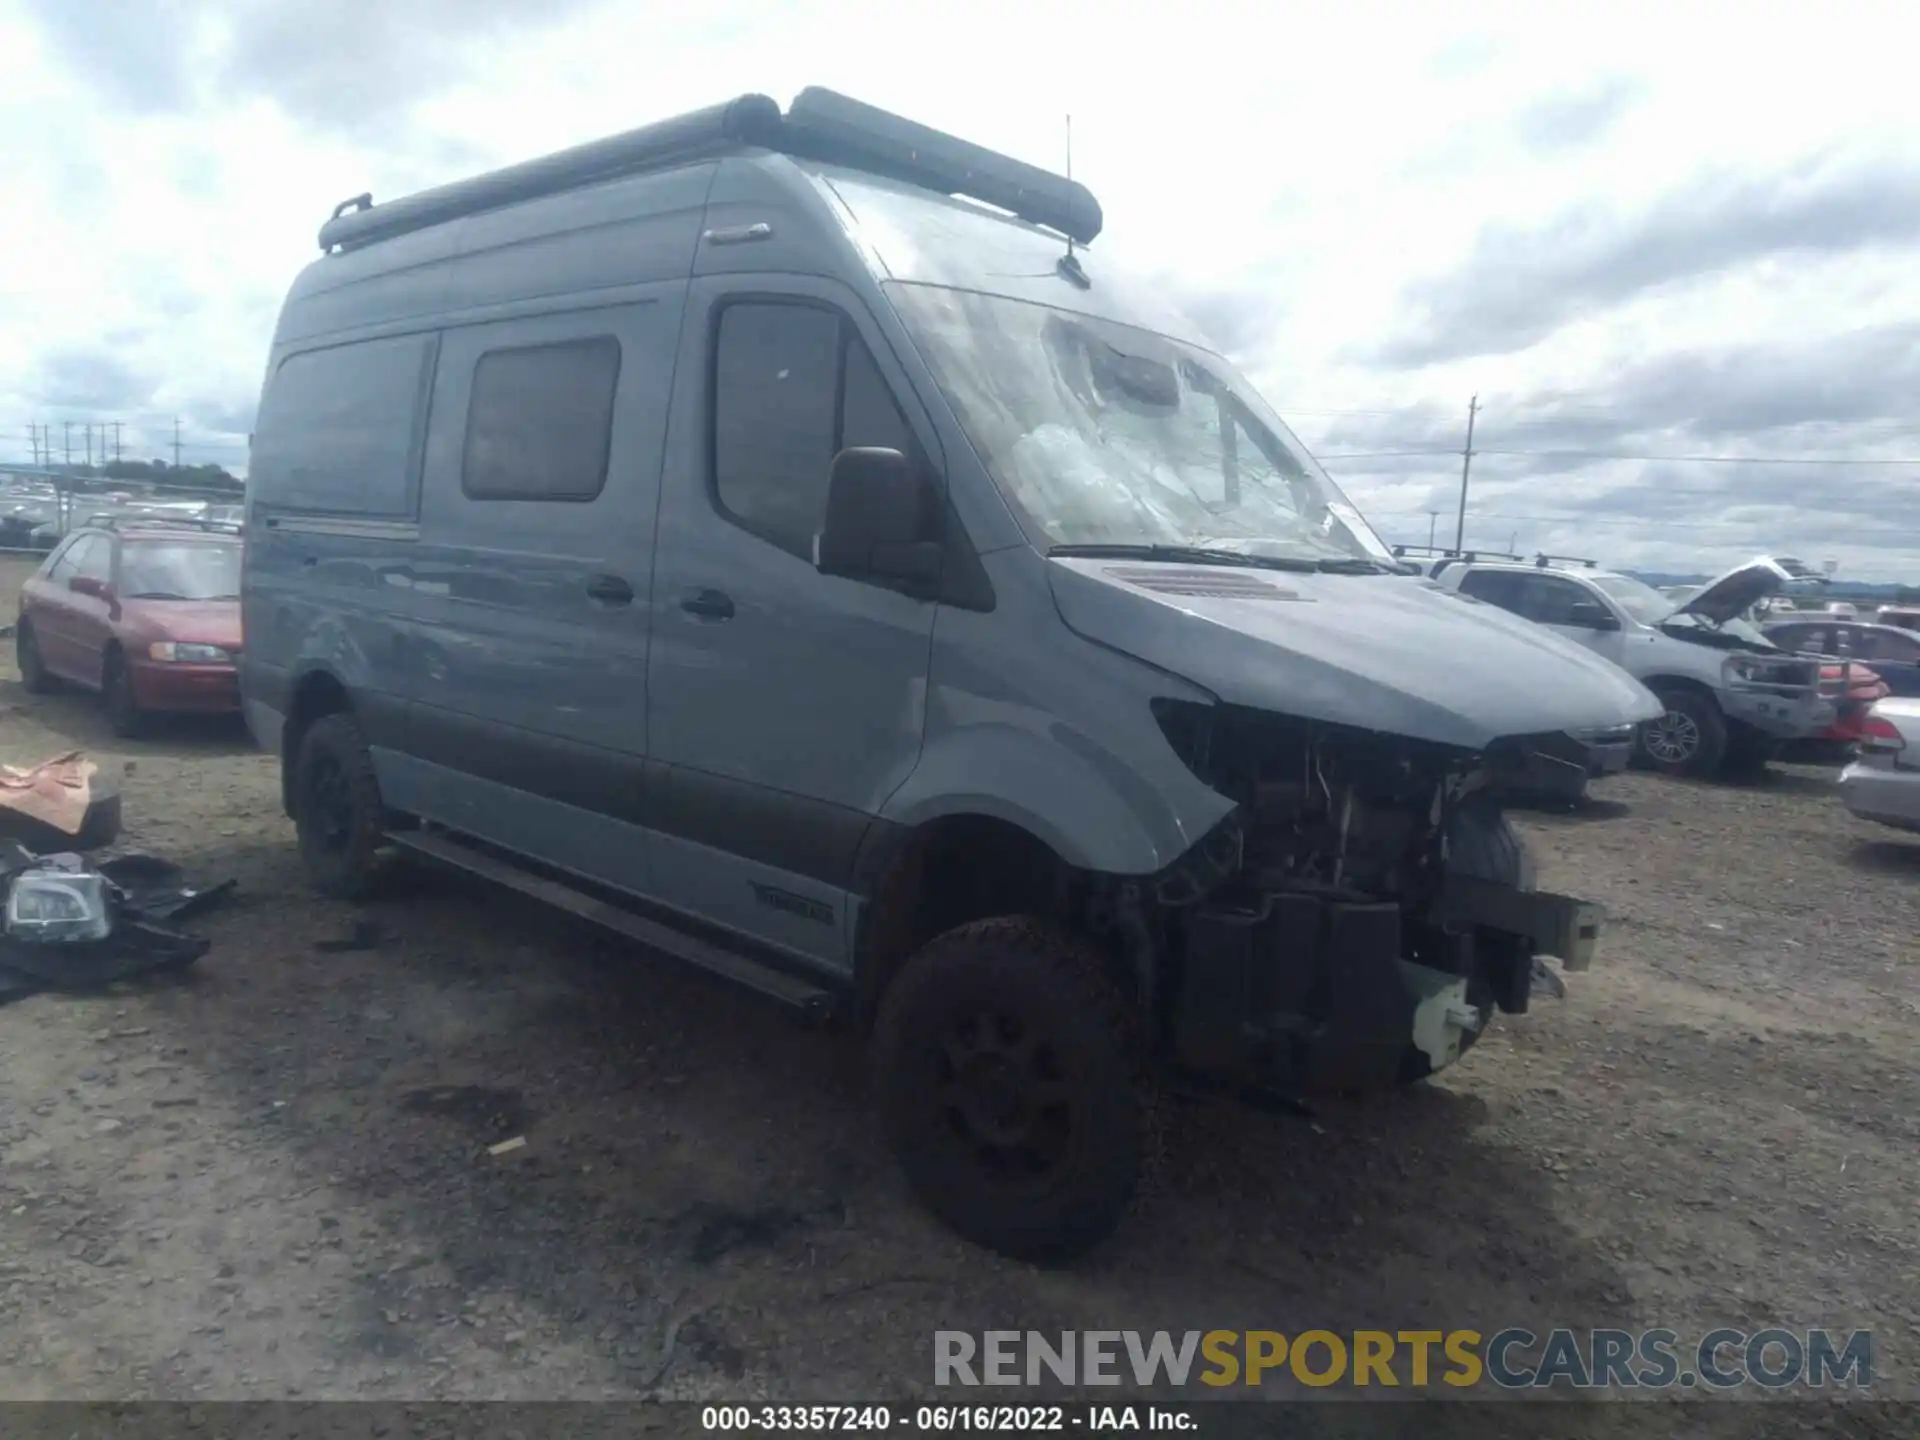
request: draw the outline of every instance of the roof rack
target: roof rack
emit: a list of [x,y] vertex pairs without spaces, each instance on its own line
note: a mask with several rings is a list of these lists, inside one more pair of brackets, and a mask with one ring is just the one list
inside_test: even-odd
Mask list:
[[1578,565],[1590,569],[1596,567],[1598,562],[1590,558],[1541,552],[1535,555],[1533,562],[1537,568],[1549,568],[1555,564]]
[[1467,550],[1429,545],[1396,544],[1391,548],[1396,558],[1405,558],[1415,555],[1424,555],[1434,559],[1461,560],[1472,562],[1483,560],[1497,560],[1520,561],[1526,558],[1513,553],[1488,550]]
[[187,529],[206,533],[243,534],[243,525],[239,522],[182,517],[155,517],[135,515],[119,515],[91,518],[88,523],[91,527],[114,530],[153,529]]
[[753,94],[376,206],[368,193],[341,202],[318,233],[322,252],[352,249],[456,219],[749,146],[885,175],[941,193],[983,201],[1085,245],[1101,231],[1104,216],[1096,199],[1084,185],[819,87],[808,87],[797,96],[784,114],[770,97]]

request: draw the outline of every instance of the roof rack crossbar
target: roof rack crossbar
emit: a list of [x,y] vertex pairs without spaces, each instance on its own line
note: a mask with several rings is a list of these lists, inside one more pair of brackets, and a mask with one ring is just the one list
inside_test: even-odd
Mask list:
[[242,533],[242,522],[183,517],[158,517],[135,515],[96,515],[85,522],[89,527],[109,530],[182,529],[222,533]]
[[1555,563],[1575,564],[1589,568],[1595,568],[1598,562],[1592,558],[1538,552],[1533,559],[1537,568],[1548,568]]
[[317,235],[322,252],[352,249],[464,217],[630,175],[656,171],[742,146],[756,146],[795,156],[867,170],[950,195],[961,195],[999,207],[1080,243],[1091,243],[1103,226],[1102,210],[1089,189],[1081,184],[817,86],[800,92],[784,116],[772,98],[754,94],[378,205],[366,194],[340,203]]
[[1465,549],[1428,545],[1398,544],[1392,547],[1394,555],[1399,558],[1420,554],[1439,559],[1477,561],[1485,559],[1519,561],[1526,557],[1509,552],[1481,549]]

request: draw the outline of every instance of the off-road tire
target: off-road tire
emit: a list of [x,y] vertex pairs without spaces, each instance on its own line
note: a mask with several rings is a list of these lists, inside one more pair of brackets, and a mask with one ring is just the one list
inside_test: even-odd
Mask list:
[[311,886],[325,897],[348,900],[364,899],[371,891],[377,873],[377,853],[385,838],[385,812],[369,750],[358,724],[351,714],[335,713],[316,720],[301,738],[295,759],[292,790],[295,826],[302,858]]
[[54,678],[41,657],[31,623],[22,617],[17,623],[15,632],[17,665],[23,686],[28,692],[36,695],[50,693],[55,687]]
[[150,715],[140,707],[133,690],[131,676],[124,656],[118,648],[110,648],[106,654],[103,666],[101,689],[102,702],[113,732],[121,738],[138,738],[148,730]]
[[[1654,690],[1669,712],[1663,720],[1644,723],[1636,730],[1636,754],[1645,766],[1666,775],[1710,777],[1720,774],[1728,754],[1728,725],[1716,702],[1698,692],[1680,689]],[[1695,740],[1688,754],[1655,753],[1657,727],[1666,726],[1676,718],[1692,728]]]
[[[1092,945],[1036,918],[1006,917],[973,922],[941,935],[909,958],[881,1000],[872,1040],[873,1075],[884,1131],[914,1191],[933,1213],[962,1237],[1014,1258],[1041,1264],[1062,1264],[1087,1252],[1113,1233],[1134,1198],[1143,1167],[1149,1107],[1136,1015]],[[1008,1179],[987,1156],[992,1144],[969,1139],[951,1055],[961,1042],[970,1067],[985,1049],[1019,1044],[1025,1036],[1034,1058],[1014,1065],[1047,1087],[1040,1144],[1059,1157],[1039,1178]],[[990,1090],[1009,1068],[1005,1063],[968,1094]],[[997,1038],[980,1044],[984,1020]]]

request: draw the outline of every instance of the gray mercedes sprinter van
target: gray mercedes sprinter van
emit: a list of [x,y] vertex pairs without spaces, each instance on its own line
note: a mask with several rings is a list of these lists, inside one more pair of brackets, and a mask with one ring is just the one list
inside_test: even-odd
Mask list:
[[1410,575],[1267,405],[1189,323],[1090,249],[1103,217],[1085,187],[819,89],[787,108],[758,95],[385,205],[361,196],[336,210],[278,320],[252,451],[244,585],[243,703],[256,738],[283,759],[284,798],[314,883],[335,896],[362,893],[381,850],[409,851],[516,885],[869,1036],[883,1124],[918,1194],[959,1233],[1018,1257],[1064,1260],[1112,1230],[1135,1188],[1148,1095],[1169,1074],[1239,1093],[1350,1090],[1418,1079],[1458,1058],[1491,1019],[1590,959],[1593,908],[1536,890],[1520,843],[1490,796],[1503,773],[1575,731],[1652,719],[1659,704],[1621,670],[1556,635]]

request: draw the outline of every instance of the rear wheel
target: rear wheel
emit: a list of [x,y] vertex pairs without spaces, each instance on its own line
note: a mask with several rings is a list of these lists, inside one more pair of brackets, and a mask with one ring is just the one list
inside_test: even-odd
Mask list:
[[114,733],[123,738],[136,738],[145,731],[149,717],[139,704],[134,692],[129,669],[122,653],[117,648],[108,650],[104,665],[102,684],[103,702]]
[[29,693],[40,694],[49,693],[54,687],[53,677],[45,666],[31,622],[21,617],[16,626],[16,659],[23,686]]
[[1709,776],[1719,773],[1726,756],[1729,737],[1726,722],[1716,703],[1710,697],[1690,690],[1655,691],[1667,709],[1661,717],[1643,723],[1637,731],[1636,747],[1642,759],[1651,768],[1670,775]]
[[300,740],[293,773],[294,820],[302,857],[311,883],[321,894],[338,899],[362,899],[372,887],[379,848],[384,839],[385,813],[368,747],[353,716],[339,712],[316,720]]
[[946,933],[910,959],[883,998],[874,1033],[874,1070],[887,1136],[919,1198],[946,1224],[967,1239],[1018,1259],[1041,1263],[1063,1263],[1091,1249],[1115,1229],[1134,1196],[1141,1173],[1146,1110],[1132,1010],[1105,972],[1100,953],[1083,941],[1036,919],[1009,917],[976,922]]

